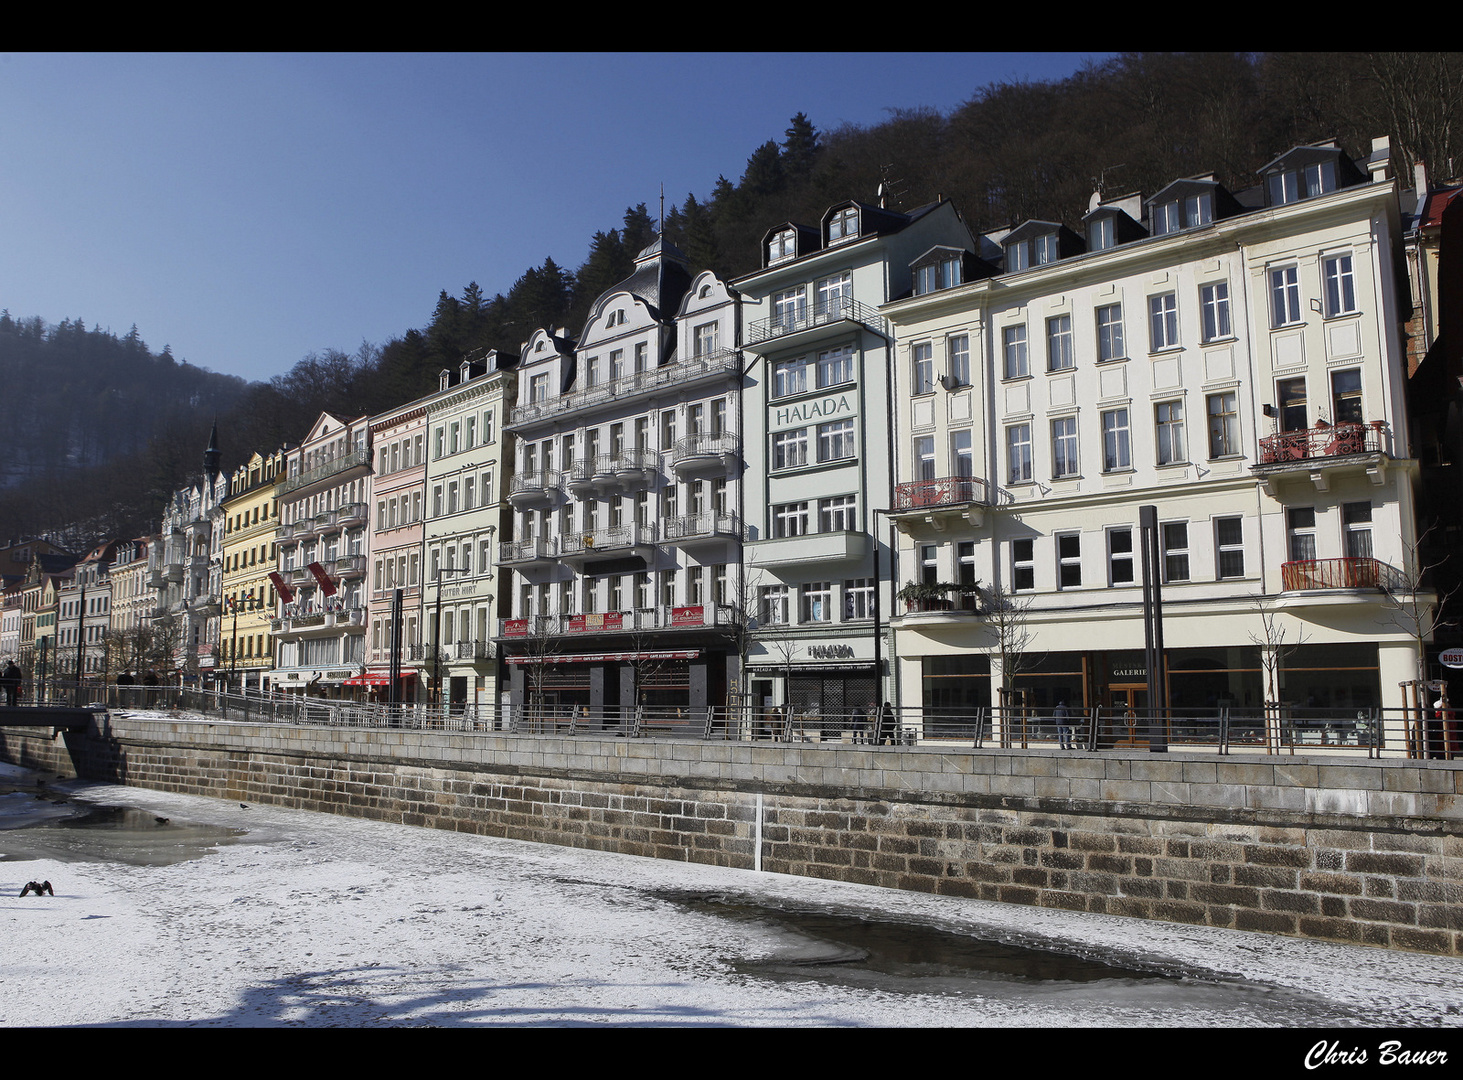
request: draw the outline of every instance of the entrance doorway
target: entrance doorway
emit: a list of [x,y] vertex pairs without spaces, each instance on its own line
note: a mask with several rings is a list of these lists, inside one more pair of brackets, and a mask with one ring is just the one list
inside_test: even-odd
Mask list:
[[1148,689],[1146,684],[1119,684],[1108,686],[1103,724],[1102,743],[1109,746],[1128,747],[1137,746],[1145,724],[1146,711],[1148,706]]

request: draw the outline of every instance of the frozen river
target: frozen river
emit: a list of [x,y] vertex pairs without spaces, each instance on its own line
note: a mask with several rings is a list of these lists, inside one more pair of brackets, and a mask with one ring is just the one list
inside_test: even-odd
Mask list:
[[[0,764],[0,782],[20,789],[0,799],[0,1021],[4,1025],[368,1026],[562,1025],[1282,1027],[1457,1027],[1463,1014],[1463,961],[1214,929],[989,903],[524,843],[116,786],[66,783],[37,787],[35,776]],[[31,879],[52,881],[55,897],[18,896]],[[84,818],[62,816],[97,807],[122,808]]]

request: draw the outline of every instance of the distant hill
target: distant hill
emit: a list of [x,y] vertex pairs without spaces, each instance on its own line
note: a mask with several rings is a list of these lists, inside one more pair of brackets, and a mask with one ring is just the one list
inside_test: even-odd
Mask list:
[[178,362],[166,348],[162,354],[151,354],[134,326],[125,338],[71,319],[50,327],[37,317],[15,320],[8,311],[0,312],[0,386],[4,392],[5,453],[0,456],[0,488],[8,488],[32,479],[98,465],[144,449],[155,435],[183,421],[227,412],[248,385],[241,379]]

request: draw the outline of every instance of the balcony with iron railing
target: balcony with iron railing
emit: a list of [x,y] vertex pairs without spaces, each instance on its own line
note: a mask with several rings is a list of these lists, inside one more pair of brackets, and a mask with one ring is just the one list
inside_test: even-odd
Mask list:
[[561,561],[572,564],[580,564],[591,559],[617,555],[637,554],[648,557],[656,541],[654,526],[629,524],[579,533],[566,533],[559,538],[559,556]]
[[793,311],[784,311],[767,319],[751,323],[747,330],[747,342],[748,346],[796,335],[809,335],[813,331],[836,328],[849,324],[860,325],[887,336],[887,321],[876,310],[849,297],[842,297],[829,302],[802,306]]
[[1316,459],[1382,452],[1383,422],[1330,424],[1323,421],[1316,426],[1305,430],[1281,432],[1259,440],[1260,464],[1300,462]]
[[1407,575],[1401,571],[1376,559],[1367,557],[1292,561],[1281,564],[1281,589],[1286,592],[1302,592],[1320,590],[1362,590],[1371,589],[1389,592],[1411,592]]
[[508,423],[510,428],[531,423],[571,411],[606,406],[701,380],[726,377],[740,372],[740,356],[736,349],[721,349],[704,355],[685,358],[663,366],[580,388],[561,396],[515,406],[510,412]]
[[499,546],[498,561],[500,565],[514,565],[523,566],[551,564],[557,560],[557,544],[553,537],[533,537],[518,540],[501,542]]
[[516,510],[545,508],[553,503],[560,489],[562,478],[558,471],[550,470],[538,470],[515,474],[510,481],[508,499]]
[[366,556],[357,554],[341,556],[329,562],[326,567],[328,575],[338,579],[346,579],[364,576],[366,568]]
[[368,450],[362,449],[345,454],[311,470],[287,478],[276,485],[274,495],[278,497],[333,477],[357,467],[370,467],[371,457]]
[[673,543],[684,548],[707,542],[746,541],[751,533],[736,514],[716,511],[708,511],[666,519],[663,525],[663,538],[666,543]]
[[679,606],[660,606],[633,610],[598,613],[541,615],[499,620],[499,636],[506,639],[538,638],[546,647],[550,638],[575,637],[584,634],[608,634],[651,631],[672,631],[704,629],[710,627],[730,628],[738,624],[736,609],[726,605],[708,603]]
[[336,510],[336,524],[342,527],[365,524],[368,520],[369,512],[367,504],[357,503],[344,504]]
[[684,480],[724,473],[733,468],[741,452],[740,438],[732,432],[702,432],[689,435],[677,441],[672,451],[671,466],[679,479]]
[[972,526],[982,525],[984,512],[991,502],[991,488],[984,479],[972,476],[955,476],[905,482],[897,485],[891,516],[903,533],[918,532],[927,526],[942,531],[956,519],[963,518]]

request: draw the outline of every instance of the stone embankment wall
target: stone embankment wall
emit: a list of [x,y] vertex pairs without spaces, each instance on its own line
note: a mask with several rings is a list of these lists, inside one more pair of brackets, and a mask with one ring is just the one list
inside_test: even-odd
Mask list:
[[92,779],[517,839],[991,900],[1253,930],[1446,954],[1463,955],[1463,763],[1334,757],[1244,756],[983,749],[956,746],[872,747],[439,733],[132,718],[112,713],[87,734],[0,729],[0,760]]

